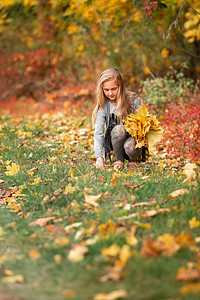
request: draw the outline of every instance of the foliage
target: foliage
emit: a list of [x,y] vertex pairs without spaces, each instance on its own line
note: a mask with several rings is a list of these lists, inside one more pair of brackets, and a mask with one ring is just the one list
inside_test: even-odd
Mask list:
[[142,104],[142,106],[138,108],[137,113],[138,114],[130,114],[125,120],[125,124],[124,126],[126,130],[131,136],[135,138],[136,142],[136,147],[148,147],[149,150],[152,151],[155,149],[155,145],[159,142],[161,141],[163,134],[163,129],[160,123],[157,119],[155,115],[151,115],[148,110],[148,108],[146,105]]
[[145,103],[149,104],[153,104],[159,107],[165,107],[169,103],[173,102],[174,103],[183,102],[191,97],[191,92],[194,92],[195,88],[195,83],[192,79],[184,77],[184,72],[178,72],[171,67],[167,75],[161,78],[156,78],[155,80],[151,79],[147,79],[142,82],[142,90],[144,97]]
[[199,162],[200,152],[200,122],[199,115],[200,109],[199,98],[191,100],[185,103],[180,102],[176,104],[172,103],[168,104],[167,108],[163,117],[162,121],[165,131],[165,142],[168,153],[170,157],[186,157],[191,160]]
[[[117,67],[121,72],[127,84],[132,85],[138,85],[141,80],[152,74],[156,77],[161,77],[170,65],[178,69],[184,61],[189,65],[188,75],[197,79],[199,70],[199,1],[193,0],[189,6],[188,1],[133,1],[128,0],[118,1],[95,0],[87,1],[83,0],[75,1],[50,0],[46,1],[26,0],[3,0],[0,4],[0,21],[1,63],[0,72],[2,79],[0,87],[1,94],[4,100],[13,95],[8,94],[7,83],[14,95],[15,89],[20,89],[20,95],[24,93],[21,90],[31,90],[33,98],[39,97],[32,90],[42,90],[46,88],[46,78],[54,80],[59,86],[59,79],[63,75],[76,81],[93,81],[102,70],[110,66]],[[31,81],[39,81],[38,85],[30,88]],[[181,16],[177,20],[177,12],[182,6]]]

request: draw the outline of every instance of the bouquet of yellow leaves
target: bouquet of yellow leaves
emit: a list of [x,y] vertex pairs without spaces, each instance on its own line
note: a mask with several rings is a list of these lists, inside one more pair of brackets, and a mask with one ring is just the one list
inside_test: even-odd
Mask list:
[[142,104],[138,109],[137,111],[137,115],[132,113],[128,115],[124,121],[125,121],[125,123],[124,127],[129,134],[136,139],[137,144],[136,145],[137,148],[141,148],[143,146],[148,147],[149,151],[154,151],[155,149],[155,145],[159,142],[161,141],[163,134],[164,131],[160,123],[157,119],[155,115],[153,115],[149,114],[148,108],[146,105]]

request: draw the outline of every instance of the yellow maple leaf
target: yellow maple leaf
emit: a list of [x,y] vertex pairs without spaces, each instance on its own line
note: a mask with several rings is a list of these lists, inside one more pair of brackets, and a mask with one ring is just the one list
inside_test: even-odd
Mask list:
[[8,176],[12,176],[18,174],[20,170],[20,166],[17,164],[12,162],[11,165],[7,165],[6,167],[7,171],[4,173]]
[[66,195],[64,194],[69,194],[73,193],[76,189],[76,187],[73,187],[71,183],[69,183],[65,188],[65,190],[63,194]]
[[99,205],[96,201],[103,195],[101,194],[95,196],[93,195],[89,195],[84,192],[85,200],[85,202],[92,205],[96,207],[96,206],[100,206]]
[[191,229],[195,228],[200,227],[200,221],[196,220],[196,217],[194,217],[189,221],[190,229]]

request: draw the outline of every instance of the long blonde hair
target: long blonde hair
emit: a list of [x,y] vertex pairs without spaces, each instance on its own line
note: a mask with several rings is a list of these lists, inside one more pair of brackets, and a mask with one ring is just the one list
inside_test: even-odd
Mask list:
[[128,116],[128,111],[130,107],[130,103],[126,97],[124,84],[121,76],[118,70],[117,69],[109,68],[111,69],[107,69],[101,73],[97,82],[96,93],[96,98],[95,107],[92,114],[92,123],[94,127],[96,115],[99,108],[99,107],[103,108],[105,104],[106,100],[106,98],[103,91],[103,83],[107,81],[114,80],[115,80],[119,87],[117,97],[117,106],[116,111],[121,120],[123,116],[124,117]]

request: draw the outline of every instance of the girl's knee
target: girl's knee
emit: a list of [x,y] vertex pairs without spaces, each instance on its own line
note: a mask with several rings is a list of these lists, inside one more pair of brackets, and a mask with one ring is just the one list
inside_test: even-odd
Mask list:
[[125,135],[126,137],[126,132],[123,125],[117,125],[112,129],[111,134],[112,138],[123,139],[124,139]]

